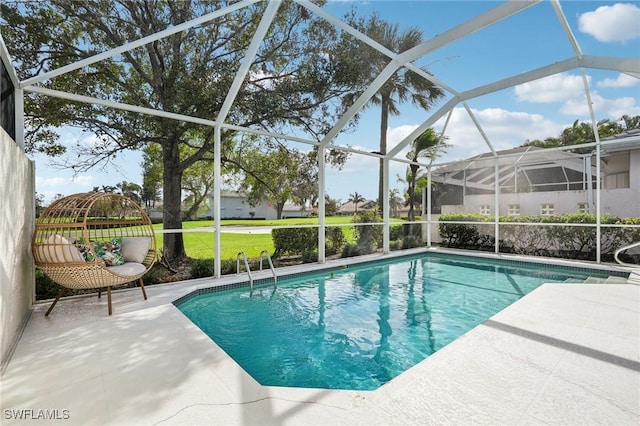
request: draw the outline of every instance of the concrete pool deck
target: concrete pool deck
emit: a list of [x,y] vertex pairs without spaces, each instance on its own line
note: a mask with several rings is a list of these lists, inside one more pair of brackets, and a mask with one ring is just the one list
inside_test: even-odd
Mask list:
[[[600,424],[637,425],[640,421],[640,286],[625,284],[545,284],[376,391],[340,391],[261,386],[172,305],[172,301],[194,289],[212,286],[214,279],[205,279],[146,287],[150,300],[144,301],[138,288],[113,292],[114,315],[106,315],[106,298],[82,297],[61,300],[48,318],[43,317],[48,305],[37,303],[0,381],[1,424],[127,425],[244,424],[323,424]],[[239,279],[229,277],[216,280],[216,284]],[[43,421],[41,416],[52,416],[60,420]]]

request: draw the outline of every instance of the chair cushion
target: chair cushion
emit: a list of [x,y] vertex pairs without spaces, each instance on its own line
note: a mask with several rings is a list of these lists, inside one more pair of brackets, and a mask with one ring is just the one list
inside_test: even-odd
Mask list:
[[151,242],[151,237],[122,237],[122,243],[121,252],[125,262],[130,262],[143,263],[144,260],[149,250]]
[[56,234],[51,236],[42,244],[36,246],[36,253],[37,260],[41,263],[83,263],[85,261],[77,247],[61,235]]
[[142,274],[147,269],[142,263],[128,262],[124,263],[124,264],[116,266],[111,266],[107,267],[108,270],[118,275],[125,276],[136,276]]
[[115,266],[124,264],[125,261],[121,253],[122,238],[118,237],[108,241],[91,242],[93,250],[106,266]]

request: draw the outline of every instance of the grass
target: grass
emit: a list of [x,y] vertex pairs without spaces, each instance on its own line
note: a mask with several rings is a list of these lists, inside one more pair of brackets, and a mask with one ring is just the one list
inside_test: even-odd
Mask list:
[[[262,250],[266,249],[272,254],[275,250],[271,234],[247,233],[233,233],[221,232],[221,259],[235,259],[238,252],[244,251],[249,258],[258,258]],[[211,232],[196,231],[183,233],[186,253],[189,257],[197,259],[208,259],[213,258],[214,246],[213,220],[193,221],[183,222],[183,230],[202,228],[211,228]],[[221,220],[222,226],[270,226],[318,225],[319,221],[317,217],[310,218],[295,218],[275,220]],[[353,241],[353,228],[351,224],[352,216],[327,217],[325,223],[329,225],[349,225],[342,228],[348,241]],[[161,248],[163,244],[163,234],[156,234],[157,247]],[[162,224],[154,224],[154,230],[162,230]],[[400,218],[391,220],[395,222],[401,222]]]

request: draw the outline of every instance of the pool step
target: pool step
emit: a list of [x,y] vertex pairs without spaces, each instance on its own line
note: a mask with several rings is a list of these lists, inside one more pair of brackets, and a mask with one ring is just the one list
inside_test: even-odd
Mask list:
[[627,280],[627,283],[630,284],[640,285],[640,269],[633,269]]
[[[582,283],[593,284],[625,284],[629,281],[624,277],[614,276],[610,276],[605,278],[603,277],[596,277],[590,276],[585,279]],[[572,283],[581,282],[574,279],[568,279],[564,281],[567,283]],[[638,279],[640,280],[640,275],[638,275]],[[640,281],[637,282],[640,284]],[[631,281],[628,282],[631,283]]]
[[606,282],[608,279],[609,278],[597,277],[593,277],[589,276],[584,282],[584,283],[597,284],[607,283]]
[[605,283],[610,284],[626,284],[627,282],[627,278],[618,276],[611,276],[606,279]]

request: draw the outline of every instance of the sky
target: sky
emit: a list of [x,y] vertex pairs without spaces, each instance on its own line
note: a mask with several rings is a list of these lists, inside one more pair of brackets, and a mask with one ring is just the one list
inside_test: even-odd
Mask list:
[[[576,56],[549,2],[544,2],[436,50],[415,62],[458,93]],[[556,137],[576,120],[590,121],[581,69],[576,69],[469,100],[467,104],[492,146],[498,150],[518,146],[528,140]],[[640,58],[640,2],[591,1],[562,1],[561,6],[582,52],[586,55]],[[497,6],[500,2],[478,1],[330,1],[324,9],[338,18],[353,8],[360,16],[368,16],[375,11],[386,21],[396,23],[402,32],[415,26],[423,31],[423,40],[429,40]],[[94,186],[113,185],[122,181],[141,183],[140,154],[129,152],[117,159],[108,171],[98,170],[74,176],[70,170],[61,170],[50,165],[50,160],[43,156],[33,156],[36,162],[36,191],[48,201],[57,194],[67,194],[92,190]],[[640,115],[640,80],[617,72],[585,69],[596,119],[618,120],[623,114],[633,116]],[[377,199],[378,160],[369,156],[351,155],[341,170],[327,169],[326,191],[329,196],[344,202],[356,191],[368,199]],[[454,109],[444,134],[451,146],[437,162],[458,160],[489,151],[488,146],[462,104]],[[373,106],[362,113],[357,130],[339,135],[334,143],[368,151],[377,151],[379,147],[379,109]],[[428,112],[409,104],[400,105],[401,114],[390,118],[387,136],[389,150],[420,125],[453,95],[448,95]],[[92,137],[76,129],[65,129],[62,137],[69,144],[94,142]],[[391,162],[390,187],[402,190],[403,186],[395,176],[405,176],[406,163]],[[439,133],[443,128],[446,115],[433,126]],[[403,158],[405,150],[398,157]]]

